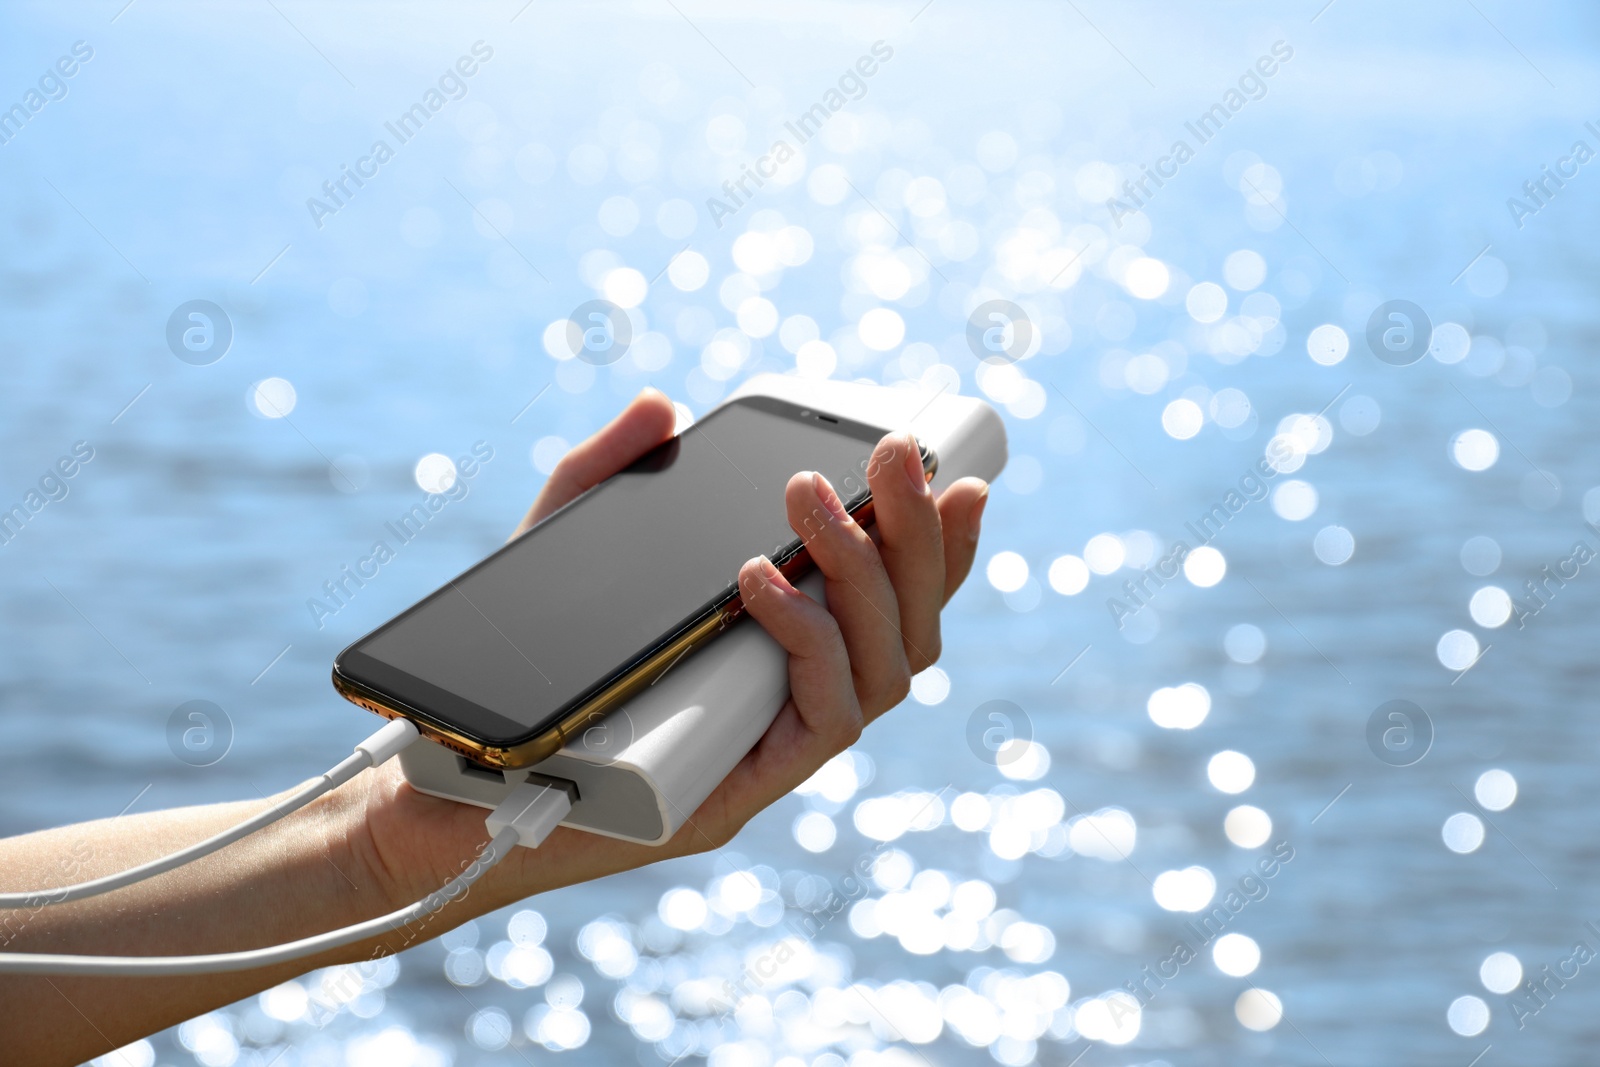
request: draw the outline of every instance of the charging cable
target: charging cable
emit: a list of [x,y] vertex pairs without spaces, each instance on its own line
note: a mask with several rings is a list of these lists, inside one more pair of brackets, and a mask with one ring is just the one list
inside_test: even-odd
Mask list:
[[411,744],[419,736],[416,727],[409,721],[399,719],[391,721],[356,746],[352,754],[320,777],[309,781],[280,802],[233,827],[175,853],[121,872],[65,887],[40,891],[0,893],[0,909],[29,908],[84,899],[130,885],[181,866],[212,853],[281,819],[349,780],[366,768],[379,766]]
[[491,840],[467,867],[438,890],[406,908],[341,929],[266,948],[208,955],[137,957],[26,953],[0,953],[0,973],[63,975],[107,975],[120,976],[187,975],[246,970],[298,959],[399,929],[429,915],[461,896],[485,873],[518,846],[537,848],[570,812],[578,790],[573,782],[554,780],[521,783],[485,820]]

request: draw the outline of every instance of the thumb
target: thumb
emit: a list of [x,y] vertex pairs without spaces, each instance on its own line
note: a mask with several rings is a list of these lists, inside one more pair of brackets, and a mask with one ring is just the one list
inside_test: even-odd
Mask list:
[[632,463],[642,455],[673,436],[677,411],[665,394],[653,388],[646,388],[617,416],[603,428],[576,446],[558,463],[534,504],[513,535],[518,536],[550,514]]

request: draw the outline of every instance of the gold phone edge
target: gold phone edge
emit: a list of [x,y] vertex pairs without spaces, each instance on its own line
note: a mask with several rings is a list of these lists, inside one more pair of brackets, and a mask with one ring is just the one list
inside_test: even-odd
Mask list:
[[332,680],[337,691],[348,701],[388,719],[403,718],[412,722],[422,736],[483,765],[504,769],[524,769],[552,756],[593,721],[605,715],[655,681],[679,659],[724,628],[737,613],[737,599],[683,633],[599,694],[575,709],[563,721],[534,738],[509,747],[485,744],[445,727],[419,719],[404,710],[385,703],[379,695],[334,672]]

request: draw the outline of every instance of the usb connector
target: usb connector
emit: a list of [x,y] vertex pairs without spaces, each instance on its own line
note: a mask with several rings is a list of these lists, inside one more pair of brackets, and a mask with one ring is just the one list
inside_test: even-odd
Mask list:
[[517,786],[485,820],[491,838],[499,838],[508,827],[517,833],[517,844],[535,849],[542,844],[559,823],[569,815],[578,796],[577,784],[567,780],[537,776]]

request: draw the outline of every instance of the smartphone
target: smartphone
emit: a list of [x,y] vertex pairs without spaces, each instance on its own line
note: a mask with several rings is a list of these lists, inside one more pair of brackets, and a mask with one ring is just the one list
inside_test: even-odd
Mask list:
[[[871,525],[872,505],[867,476],[882,429],[774,398],[752,396],[731,401],[570,503],[339,654],[333,666],[333,684],[348,700],[384,716],[411,719],[423,735],[482,765],[499,768],[526,767],[547,758],[599,716],[621,704],[743,614],[736,576],[743,562],[763,551],[791,581],[810,569],[810,558],[786,519],[785,486],[796,471],[821,470],[859,524]],[[925,476],[931,479],[938,461],[932,450],[918,446]]]

